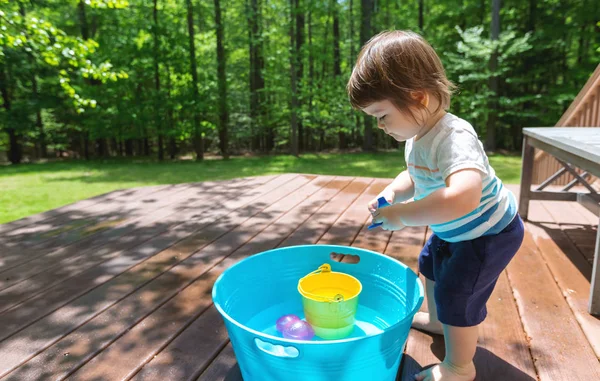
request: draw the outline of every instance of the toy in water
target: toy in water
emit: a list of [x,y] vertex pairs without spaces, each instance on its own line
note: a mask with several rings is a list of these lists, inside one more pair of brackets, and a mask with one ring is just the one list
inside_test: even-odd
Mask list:
[[277,330],[283,334],[284,338],[299,340],[308,340],[312,339],[316,335],[310,324],[305,321],[301,320],[297,315],[289,314],[290,315],[285,315],[278,319],[276,325]]
[[315,336],[315,332],[309,323],[303,320],[298,320],[288,325],[282,332],[284,338],[298,340],[311,340]]
[[307,320],[318,337],[328,340],[334,340],[346,338],[354,331],[355,319],[358,306],[358,297],[362,290],[362,285],[359,280],[350,275],[338,272],[332,272],[330,264],[324,264],[298,281],[298,290],[302,297],[304,312]]
[[288,314],[281,317],[277,320],[276,324],[276,328],[279,332],[283,332],[284,329],[289,325],[290,325],[295,322],[301,320],[297,315],[292,314]]
[[[390,205],[384,197],[380,197],[377,201],[378,201],[378,205],[377,208],[382,208]],[[375,223],[370,225],[367,230],[371,230],[382,225],[382,224],[380,221],[379,223]]]

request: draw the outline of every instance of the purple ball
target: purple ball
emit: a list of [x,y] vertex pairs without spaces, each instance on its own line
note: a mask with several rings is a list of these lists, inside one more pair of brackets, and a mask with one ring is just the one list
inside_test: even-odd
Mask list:
[[276,328],[278,331],[283,333],[284,329],[295,322],[301,320],[298,316],[293,314],[288,314],[290,315],[285,315],[278,319],[276,324]]
[[310,324],[302,320],[298,320],[287,326],[282,332],[284,338],[299,340],[308,340],[312,339],[315,335],[314,331]]

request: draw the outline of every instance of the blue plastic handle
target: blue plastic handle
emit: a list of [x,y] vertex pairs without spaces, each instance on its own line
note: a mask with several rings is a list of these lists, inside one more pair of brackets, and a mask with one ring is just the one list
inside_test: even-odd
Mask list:
[[[380,197],[377,201],[378,201],[378,209],[381,208],[388,206],[390,206],[390,205],[384,197]],[[382,225],[381,221],[380,223],[370,224],[372,225],[368,226],[368,230],[371,230]]]
[[287,358],[297,358],[299,355],[299,350],[292,346],[285,346],[272,344],[268,342],[262,340],[258,338],[255,338],[255,345],[262,351],[268,354],[276,357]]

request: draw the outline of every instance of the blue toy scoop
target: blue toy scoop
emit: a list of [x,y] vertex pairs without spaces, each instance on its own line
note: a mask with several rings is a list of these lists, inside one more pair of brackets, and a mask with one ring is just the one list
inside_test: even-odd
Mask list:
[[[377,201],[378,201],[378,209],[381,208],[388,206],[390,206],[390,205],[384,197],[380,197]],[[380,223],[370,224],[372,225],[368,226],[368,230],[371,230],[382,225],[381,221]]]

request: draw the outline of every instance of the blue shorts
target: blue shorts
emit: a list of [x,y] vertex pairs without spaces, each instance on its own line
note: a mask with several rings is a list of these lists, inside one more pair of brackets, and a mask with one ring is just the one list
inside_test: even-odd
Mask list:
[[500,275],[517,252],[522,244],[524,236],[524,225],[518,213],[510,224],[498,234],[484,236],[471,240],[453,243],[447,242],[432,234],[421,252],[419,259],[419,270],[426,278],[435,281],[434,293],[439,321],[447,325],[463,327],[478,325],[484,320],[487,314],[486,303],[490,296]]

